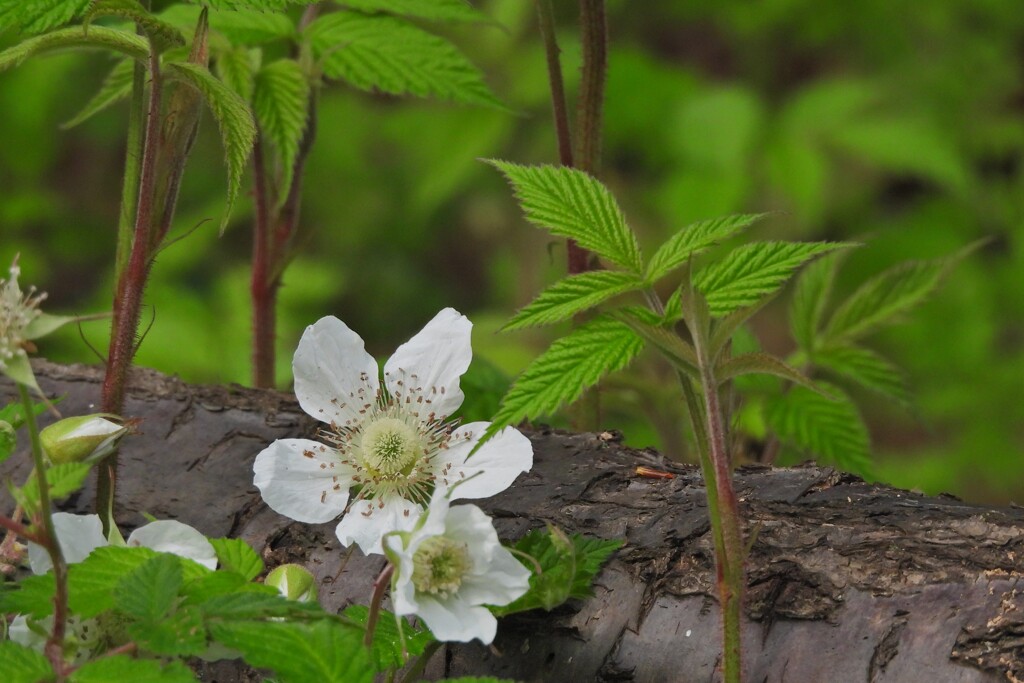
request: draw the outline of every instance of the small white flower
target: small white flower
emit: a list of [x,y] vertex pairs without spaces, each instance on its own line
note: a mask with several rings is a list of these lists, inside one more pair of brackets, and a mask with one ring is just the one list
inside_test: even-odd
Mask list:
[[385,365],[382,387],[376,362],[365,350],[363,340],[337,318],[327,316],[305,330],[294,357],[295,393],[303,410],[327,425],[319,433],[325,443],[302,439],[279,439],[259,454],[254,465],[255,483],[270,508],[300,522],[323,523],[345,513],[335,532],[343,545],[357,544],[366,553],[382,553],[381,538],[387,532],[411,529],[435,490],[447,490],[460,481],[453,498],[486,498],[506,489],[519,474],[532,468],[533,451],[529,440],[515,429],[505,428],[467,459],[489,422],[478,422],[458,427],[448,420],[464,401],[458,380],[470,365],[470,320],[448,307],[396,351]]
[[449,508],[449,501],[445,495],[435,495],[419,526],[410,533],[389,534],[384,539],[386,554],[396,568],[391,594],[395,615],[416,615],[423,620],[439,641],[467,642],[475,638],[486,644],[493,642],[497,627],[496,617],[484,605],[504,606],[519,598],[528,590],[530,573],[499,541],[491,519],[475,505],[465,505]]

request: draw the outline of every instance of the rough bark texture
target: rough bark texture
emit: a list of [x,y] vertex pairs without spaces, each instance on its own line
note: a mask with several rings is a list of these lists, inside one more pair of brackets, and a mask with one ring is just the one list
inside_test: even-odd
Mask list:
[[[1024,509],[992,509],[870,484],[825,468],[775,469],[760,467],[739,470],[736,482],[751,548],[745,630],[746,682],[951,682],[1024,681]],[[715,681],[720,619],[713,596],[711,547],[702,480],[695,469],[668,465],[657,454],[622,448],[613,434],[569,434],[539,431],[530,433],[535,449],[535,467],[509,490],[481,504],[496,517],[500,535],[508,539],[550,521],[570,531],[628,541],[598,579],[595,598],[549,613],[531,613],[504,620],[494,647],[454,645],[436,657],[429,675],[494,675],[528,681]],[[253,457],[274,438],[315,435],[316,426],[287,394],[230,387],[197,387],[148,371],[136,370],[128,396],[125,415],[143,418],[142,434],[124,443],[118,497],[121,524],[127,529],[144,522],[141,512],[179,519],[212,536],[240,536],[260,550],[270,566],[287,561],[304,562],[323,582],[320,594],[328,610],[367,600],[382,559],[354,553],[347,563],[330,524],[310,526],[291,522],[265,507],[251,481]],[[59,408],[68,415],[96,410],[102,377],[99,369],[39,363],[36,370],[47,393],[67,396]],[[204,680],[230,682],[258,679],[232,662],[205,669]],[[639,463],[673,471],[673,480],[640,478],[634,471]],[[16,456],[4,464],[2,473],[19,481],[27,472],[26,458]],[[93,492],[84,491],[64,506],[85,512]],[[10,385],[0,385],[0,398],[11,393]]]

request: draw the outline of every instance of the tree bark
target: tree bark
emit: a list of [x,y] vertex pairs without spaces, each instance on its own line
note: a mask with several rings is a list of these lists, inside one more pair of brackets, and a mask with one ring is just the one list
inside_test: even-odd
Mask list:
[[[985,508],[945,496],[935,498],[874,484],[825,468],[807,466],[795,468],[746,467],[736,474],[736,486],[751,548],[744,629],[745,682],[965,683],[1024,680],[1024,508]],[[479,504],[495,517],[500,536],[508,540],[550,521],[568,531],[627,541],[598,579],[593,598],[548,613],[532,612],[503,620],[493,649],[474,644],[449,646],[436,657],[426,676],[491,675],[527,681],[716,681],[720,631],[713,575],[713,557],[703,484],[695,468],[672,466],[655,453],[624,448],[615,434],[572,434],[541,430],[528,432],[535,449],[535,467],[505,492]],[[142,512],[191,524],[209,536],[240,536],[261,552],[269,567],[285,562],[303,562],[321,580],[320,600],[329,611],[368,599],[383,559],[354,553],[348,563],[330,525],[295,524],[265,507],[252,483],[252,460],[272,439],[315,436],[316,423],[301,411],[291,394],[229,386],[193,386],[148,370],[134,370],[128,391],[125,416],[142,418],[141,434],[123,442],[117,519],[125,531],[144,522]],[[96,411],[103,374],[98,368],[36,363],[40,385],[50,396],[67,396],[58,406],[66,416]],[[205,667],[202,679],[221,682],[259,680],[254,673],[230,661]],[[0,472],[20,483],[30,467],[22,452],[4,463]],[[641,478],[634,471],[639,464],[672,471],[674,480]],[[66,509],[87,513],[92,486],[64,503]],[[14,387],[4,382],[0,396],[10,399]],[[8,512],[12,501],[2,491],[0,502]]]

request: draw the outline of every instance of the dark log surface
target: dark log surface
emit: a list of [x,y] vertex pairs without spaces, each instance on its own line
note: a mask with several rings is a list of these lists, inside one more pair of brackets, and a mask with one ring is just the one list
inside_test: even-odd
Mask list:
[[[758,683],[854,682],[951,683],[1024,680],[1024,512],[1020,507],[992,509],[866,483],[823,467],[778,468],[741,468],[736,477],[748,534],[755,534],[748,566],[745,680]],[[430,675],[495,675],[527,681],[716,681],[720,622],[714,597],[711,545],[702,480],[693,468],[672,466],[653,453],[622,448],[614,435],[570,434],[540,431],[529,434],[535,449],[535,467],[507,491],[480,504],[497,519],[498,532],[508,540],[550,521],[569,531],[607,538],[625,538],[627,543],[599,577],[595,598],[550,613],[530,613],[503,620],[493,649],[474,644],[449,647],[436,657]],[[119,489],[120,522],[126,530],[144,522],[142,512],[191,524],[209,536],[238,536],[253,544],[270,564],[302,561],[320,578],[323,606],[336,611],[353,601],[365,602],[383,560],[354,554],[339,575],[345,555],[329,525],[296,524],[266,508],[252,484],[252,460],[274,438],[314,435],[316,427],[290,395],[235,387],[193,386],[151,371],[136,370],[125,415],[142,418],[142,434],[125,442]],[[96,411],[101,374],[97,368],[38,363],[36,372],[49,395],[67,395],[59,407],[67,415]],[[206,669],[203,679],[224,682],[251,680],[252,673],[224,663]],[[673,480],[639,478],[634,471],[639,463],[675,471]],[[28,470],[24,453],[3,464],[2,474],[21,480]],[[64,506],[88,512],[92,486]],[[11,396],[10,384],[0,384],[0,395]]]

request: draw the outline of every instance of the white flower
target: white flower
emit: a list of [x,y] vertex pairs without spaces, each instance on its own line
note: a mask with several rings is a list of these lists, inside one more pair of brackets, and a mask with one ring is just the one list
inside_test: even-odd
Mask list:
[[305,330],[294,357],[295,392],[303,410],[327,425],[319,433],[325,443],[302,439],[279,439],[259,454],[254,464],[255,482],[267,504],[277,512],[300,522],[323,523],[345,513],[335,532],[343,545],[358,544],[365,553],[382,553],[381,538],[387,532],[411,529],[435,490],[447,490],[458,482],[453,498],[486,498],[506,489],[519,474],[532,468],[533,451],[529,440],[514,428],[503,429],[469,458],[470,453],[489,423],[480,421],[458,427],[448,419],[464,401],[458,380],[470,365],[470,320],[448,307],[396,351],[384,366],[384,387],[380,383],[376,361],[365,351],[363,339],[335,317],[325,317]]
[[528,591],[530,572],[499,541],[491,519],[475,505],[465,505],[449,508],[449,501],[445,495],[435,495],[419,526],[410,533],[388,534],[384,540],[386,553],[396,568],[391,594],[395,615],[414,615],[421,618],[439,641],[467,642],[475,638],[487,645],[494,641],[497,625],[496,617],[483,605],[503,606],[512,602]]

